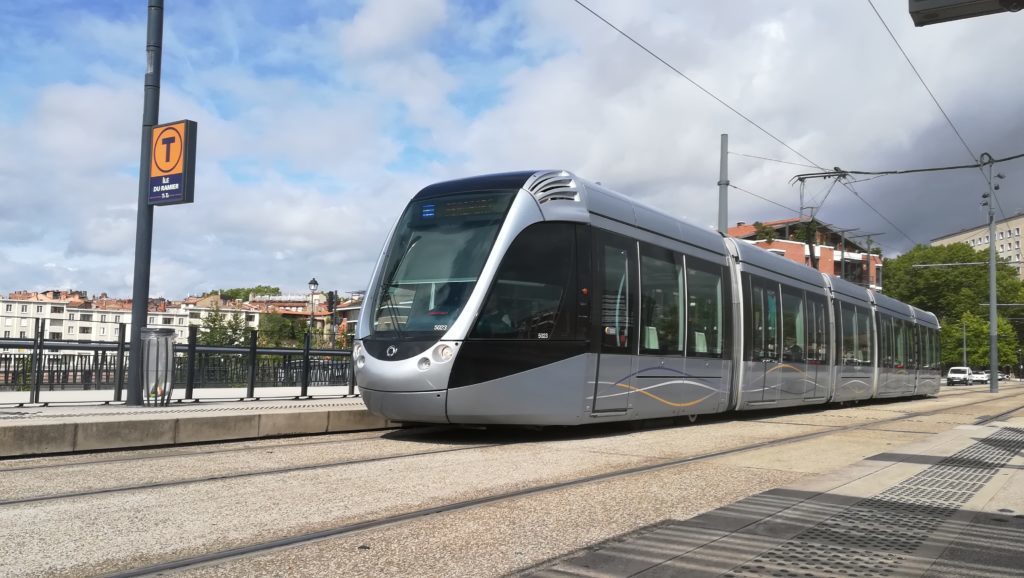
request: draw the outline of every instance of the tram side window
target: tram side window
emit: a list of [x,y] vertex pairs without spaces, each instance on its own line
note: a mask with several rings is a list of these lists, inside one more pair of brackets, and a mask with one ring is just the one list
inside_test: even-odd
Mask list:
[[850,366],[854,366],[859,365],[858,360],[858,352],[856,316],[856,307],[845,303],[841,307],[842,318],[843,365]]
[[745,333],[746,337],[744,358],[749,361],[777,360],[779,298],[778,285],[749,275],[744,273],[748,297],[746,306],[745,327]]
[[803,291],[783,287],[782,295],[783,361],[798,362],[803,362],[805,358],[806,347],[805,316]]
[[710,264],[688,256],[686,260],[687,314],[687,332],[686,339],[688,356],[710,357],[721,358],[724,352],[723,276],[721,267]]
[[903,320],[893,319],[893,326],[894,362],[896,368],[901,369],[906,368],[907,358],[907,340],[905,323]]
[[636,280],[632,278],[635,266],[636,250],[636,242],[614,234],[601,231],[599,253],[602,284],[600,306],[602,350],[608,352],[629,352],[635,321],[635,307],[631,296]]
[[641,354],[682,354],[683,348],[681,337],[685,328],[684,318],[681,314],[685,295],[684,276],[681,258],[664,249],[642,245],[640,262],[641,266]]
[[885,315],[879,315],[880,367],[891,368],[894,366],[894,361],[892,331],[892,318]]
[[864,366],[872,364],[874,344],[871,338],[872,333],[871,328],[872,319],[870,310],[862,307],[856,307],[857,325],[857,351],[855,356],[858,365]]
[[568,339],[574,336],[573,324],[575,315],[575,228],[573,224],[548,222],[533,225],[522,232],[516,239],[503,259],[492,287],[471,334],[471,338],[543,339]]
[[807,294],[808,318],[807,323],[808,345],[806,351],[806,358],[809,364],[823,364],[828,362],[828,320],[826,314],[826,302],[823,297]]
[[843,336],[841,306],[840,300],[833,300],[833,307],[834,331],[834,339],[837,362],[835,363],[842,366],[845,362],[845,357],[843,343]]

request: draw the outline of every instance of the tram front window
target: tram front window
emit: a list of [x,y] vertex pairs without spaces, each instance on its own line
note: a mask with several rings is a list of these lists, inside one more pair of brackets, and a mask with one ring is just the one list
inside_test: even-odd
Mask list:
[[382,282],[377,292],[374,333],[387,332],[395,337],[435,335],[443,334],[459,315],[475,285],[513,198],[514,191],[500,191],[456,195],[412,202],[400,220],[387,251],[383,269]]

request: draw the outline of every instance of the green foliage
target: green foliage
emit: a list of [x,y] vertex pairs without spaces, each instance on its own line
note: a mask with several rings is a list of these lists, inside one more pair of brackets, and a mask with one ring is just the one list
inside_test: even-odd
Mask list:
[[254,287],[249,287],[225,289],[220,289],[208,292],[207,295],[219,293],[222,299],[231,300],[237,300],[248,301],[251,295],[255,296],[260,295],[268,295],[272,296],[281,295],[280,288],[271,286],[258,285]]
[[[987,262],[987,254],[975,251],[966,244],[933,247],[920,245],[898,258],[885,260],[885,292],[892,297],[936,314],[942,327],[941,339],[943,365],[961,365],[963,361],[964,327],[967,334],[967,361],[969,366],[976,368],[989,366],[989,327],[985,304],[989,303],[988,269],[986,265],[974,265],[913,268],[914,264],[943,264]],[[1009,319],[1024,317],[1024,308],[1012,307],[999,307],[997,325],[1000,365],[1016,365],[1016,353],[1024,326],[1012,324]],[[998,303],[1020,303],[1024,294],[1024,288],[1014,269],[1004,264],[997,264],[996,286]]]
[[777,232],[772,228],[757,220],[753,225],[755,229],[755,240],[764,240],[770,243],[774,241]]
[[275,313],[267,313],[260,316],[259,333],[259,345],[266,347],[297,347],[302,346],[306,327],[305,319],[291,318]]
[[221,312],[219,308],[215,308],[212,312],[204,318],[199,330],[198,343],[204,345],[231,346],[244,345],[248,343],[249,335],[249,329],[242,315],[237,312],[227,315]]

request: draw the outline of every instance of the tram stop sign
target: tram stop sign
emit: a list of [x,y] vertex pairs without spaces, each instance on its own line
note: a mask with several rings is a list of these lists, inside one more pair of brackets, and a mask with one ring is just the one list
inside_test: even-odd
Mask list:
[[152,128],[151,145],[150,187],[148,198],[149,205],[164,205],[190,203],[194,201],[194,180],[197,125],[194,121],[183,120],[156,126]]

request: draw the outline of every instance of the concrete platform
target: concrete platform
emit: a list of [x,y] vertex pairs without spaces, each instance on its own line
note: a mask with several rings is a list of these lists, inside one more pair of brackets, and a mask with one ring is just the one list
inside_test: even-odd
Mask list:
[[889,453],[877,454],[852,466],[790,486],[768,491],[686,520],[668,520],[536,567],[525,575],[548,577],[773,576],[1020,576],[1024,563],[1024,417],[985,426],[963,426]]
[[[0,406],[0,458],[8,457],[223,441],[279,436],[357,431],[393,427],[397,425],[367,411],[359,397],[288,400],[203,402],[174,404],[167,407],[128,407],[122,404],[96,405]],[[77,401],[68,397],[64,403]]]

